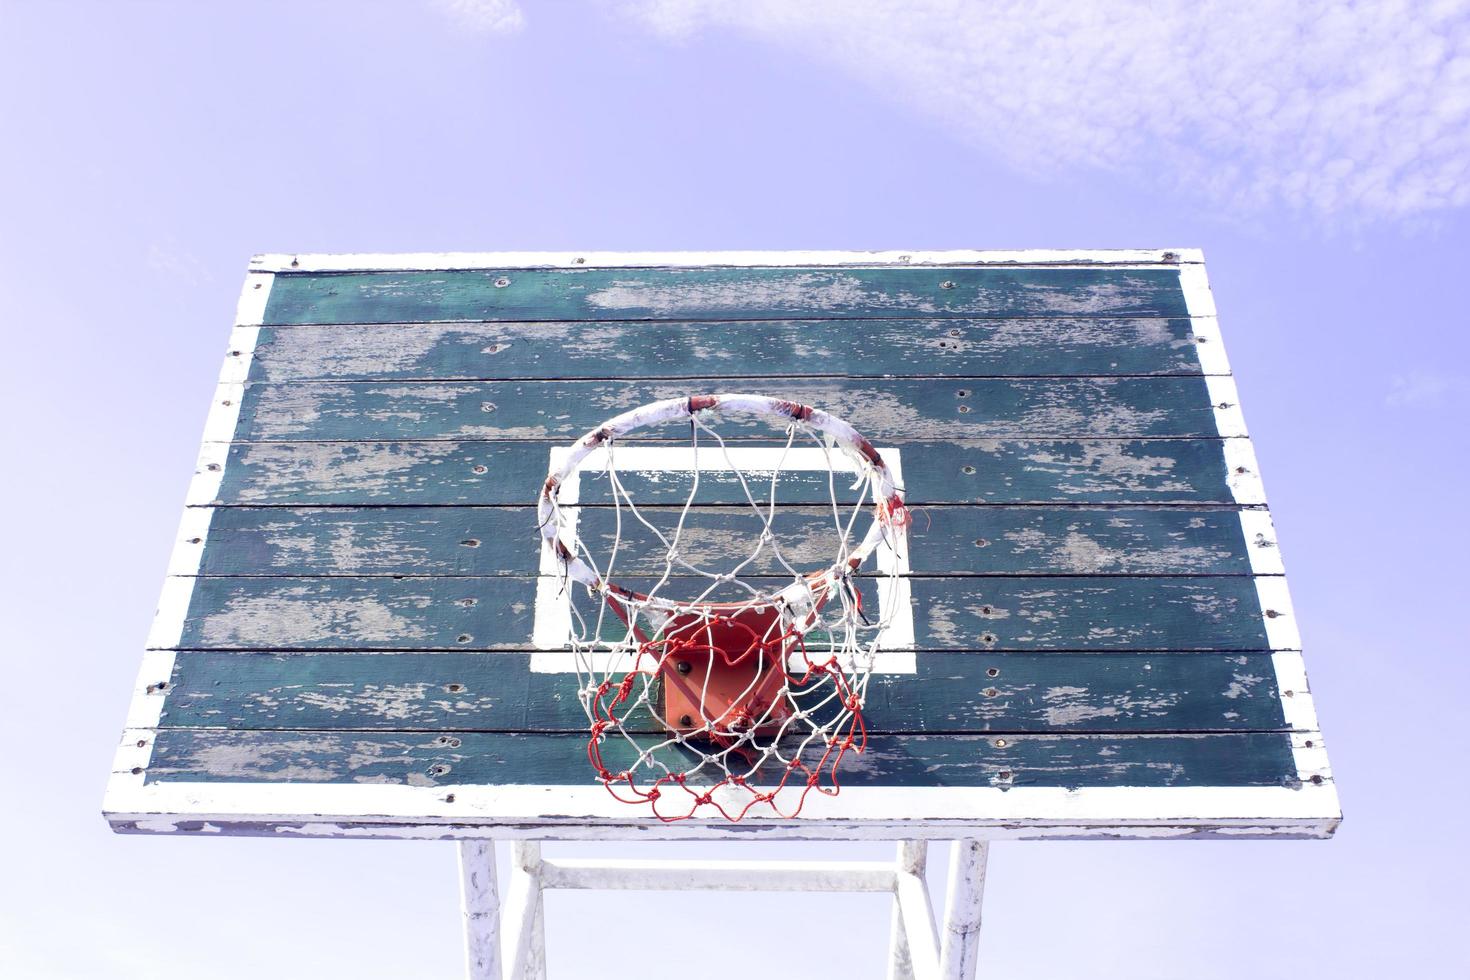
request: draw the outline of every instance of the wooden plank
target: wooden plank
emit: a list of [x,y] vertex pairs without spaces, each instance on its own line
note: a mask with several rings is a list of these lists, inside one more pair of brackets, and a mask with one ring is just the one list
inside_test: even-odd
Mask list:
[[[1185,578],[1127,577],[912,578],[916,647],[922,650],[1201,650],[1246,651],[1270,649],[1254,578],[1243,576],[1206,576]],[[197,578],[178,648],[278,650],[311,649],[524,649],[531,641],[537,582],[533,578],[503,576],[482,578]],[[877,608],[876,584],[870,578],[862,582],[868,609]],[[652,582],[634,577],[624,581],[630,588],[649,587]],[[661,594],[679,595],[677,581]],[[753,580],[771,584],[773,592],[780,580]],[[572,592],[579,602],[592,601]]]
[[[1185,735],[874,735],[863,754],[848,753],[838,773],[842,787],[1093,787],[1282,786],[1297,780],[1289,733],[1220,733]],[[543,785],[582,786],[591,782],[583,735],[467,732],[450,736],[433,733],[259,731],[237,732],[190,729],[160,729],[145,779],[150,783],[189,782],[314,783],[364,783],[429,787]],[[604,742],[604,758],[613,768],[631,763],[632,748],[620,739]]]
[[[398,382],[255,384],[246,387],[234,439],[242,441],[395,441],[488,439],[572,440],[633,406],[720,389],[751,390],[823,408],[845,419],[871,440],[902,445],[912,441],[959,441],[986,438],[1073,438],[1210,437],[1242,433],[1220,431],[1205,382],[1199,377],[1090,379],[863,379],[635,382],[623,381]],[[712,418],[710,423],[726,438],[773,438],[786,426],[758,418],[732,416]],[[647,437],[689,442],[688,422],[648,430]]]
[[[539,571],[534,507],[220,508],[210,512],[199,572],[209,575],[390,575],[435,576],[529,575]],[[1250,574],[1252,567],[1238,512],[1226,510],[1120,508],[1112,509],[952,506],[917,511],[908,532],[910,569],[915,574],[1002,575],[1042,574],[1165,575]],[[753,550],[760,523],[751,509],[698,508],[686,517],[679,550],[692,563],[707,568]],[[771,525],[787,559],[798,568],[816,568],[830,563],[837,538],[830,509],[815,507],[781,507]],[[666,549],[642,523],[623,522],[619,567],[635,575],[660,571]],[[610,508],[574,508],[579,536],[595,555],[611,553],[616,517]],[[678,525],[678,509],[660,508],[641,511],[666,537]],[[748,569],[758,573],[776,572],[776,564],[765,551]]]
[[479,320],[501,321],[766,319],[773,318],[825,319],[904,316],[947,317],[1142,316],[1187,317],[1178,268],[1133,269],[1048,267],[932,268],[767,268],[613,269],[552,270],[524,269],[278,274],[265,314],[265,324],[320,323],[374,323]]
[[[960,443],[912,442],[901,448],[909,504],[983,503],[1008,504],[1039,503],[1236,503],[1222,449],[1231,440],[1154,439],[1150,440],[986,440]],[[523,504],[533,499],[548,470],[551,450],[561,443],[440,441],[339,443],[248,443],[229,446],[223,467],[216,494],[190,499],[193,504],[318,505],[408,504]],[[683,502],[688,486],[669,474],[654,484],[627,470],[624,480],[639,502]],[[782,482],[782,499],[791,503],[824,503],[828,498],[826,479],[790,474]],[[705,472],[700,503],[744,502],[738,486],[723,473]],[[584,502],[606,501],[603,480],[589,478],[582,481]],[[838,485],[839,496],[847,496],[846,481]]]
[[649,321],[492,322],[275,326],[261,328],[249,380],[267,382],[508,379],[685,378],[720,376],[825,376],[880,377],[919,372],[941,377],[1040,376],[1200,375],[1202,368],[1197,346],[1198,321],[1181,318],[1097,318],[1053,317],[1008,319],[935,318],[931,319],[724,321],[707,322]]
[[[933,653],[919,656],[916,674],[874,674],[870,680],[864,714],[867,730],[872,733],[1277,730],[1285,727],[1270,653],[1043,653]],[[161,726],[233,729],[499,731],[579,732],[588,728],[573,673],[532,673],[529,653],[257,653],[182,651],[176,657]],[[659,731],[652,716],[634,719],[632,731]]]

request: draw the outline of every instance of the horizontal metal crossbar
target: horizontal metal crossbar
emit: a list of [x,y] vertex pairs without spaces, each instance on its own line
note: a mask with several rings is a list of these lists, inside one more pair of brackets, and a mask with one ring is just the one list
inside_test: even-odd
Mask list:
[[607,859],[543,859],[540,864],[542,888],[629,890],[669,890],[888,892],[895,891],[897,870],[891,862],[826,861],[710,861]]

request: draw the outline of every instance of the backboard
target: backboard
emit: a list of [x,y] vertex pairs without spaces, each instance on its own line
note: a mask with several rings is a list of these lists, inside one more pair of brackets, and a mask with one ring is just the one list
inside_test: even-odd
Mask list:
[[[250,268],[104,808],[116,831],[372,837],[711,837],[831,838],[1328,836],[1338,824],[1338,804],[1312,705],[1282,560],[1197,251],[1091,252],[520,254],[256,257]],[[555,454],[604,419],[651,400],[745,390],[826,408],[857,425],[897,471],[914,515],[894,619],[867,695],[868,749],[842,763],[840,794],[813,800],[798,819],[658,821],[610,797],[586,764],[586,725],[567,654],[568,599],[538,540],[535,498]],[[630,448],[621,465],[657,505],[678,459],[656,440]],[[782,526],[797,554],[822,501],[797,480],[783,485]],[[729,549],[719,501],[691,514],[691,548],[713,559]],[[588,489],[581,534],[605,536],[607,512]]]

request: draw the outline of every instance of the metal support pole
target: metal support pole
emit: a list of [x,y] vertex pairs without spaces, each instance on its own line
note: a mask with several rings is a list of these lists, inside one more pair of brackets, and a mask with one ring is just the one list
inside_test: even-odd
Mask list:
[[513,859],[516,875],[524,875],[527,881],[526,903],[521,913],[523,917],[516,934],[517,942],[516,956],[507,958],[512,964],[511,980],[545,980],[546,971],[544,934],[543,863],[540,844],[535,842],[519,841],[513,844]]
[[[895,887],[890,932],[890,954],[887,980],[915,980],[912,958],[901,905]],[[928,841],[901,841],[897,848],[897,866],[899,873],[908,873],[923,879],[926,872]]]
[[500,902],[497,883],[494,843],[488,840],[466,840],[459,843],[461,895],[465,932],[466,969],[469,980],[502,980],[500,941]]
[[971,839],[954,841],[950,865],[947,891],[945,925],[940,963],[940,976],[945,980],[972,980],[976,975],[983,896],[988,856],[988,842]]

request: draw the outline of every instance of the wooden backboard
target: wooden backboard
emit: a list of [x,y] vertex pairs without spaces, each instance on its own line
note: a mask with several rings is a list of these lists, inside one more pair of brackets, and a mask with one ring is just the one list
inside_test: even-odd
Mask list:
[[[252,262],[104,809],[117,831],[383,837],[700,837],[762,834],[777,838],[1328,836],[1340,812],[1309,693],[1279,549],[1197,251],[1092,252],[521,254],[259,257]],[[585,762],[586,724],[563,649],[565,600],[541,556],[533,504],[552,452],[611,415],[659,398],[735,390],[784,396],[849,418],[901,471],[913,521],[901,642],[886,652],[868,697],[869,750],[844,762],[840,795],[811,801],[799,819],[697,820],[665,825],[607,795]],[[795,488],[782,503],[799,524],[806,501]]]

